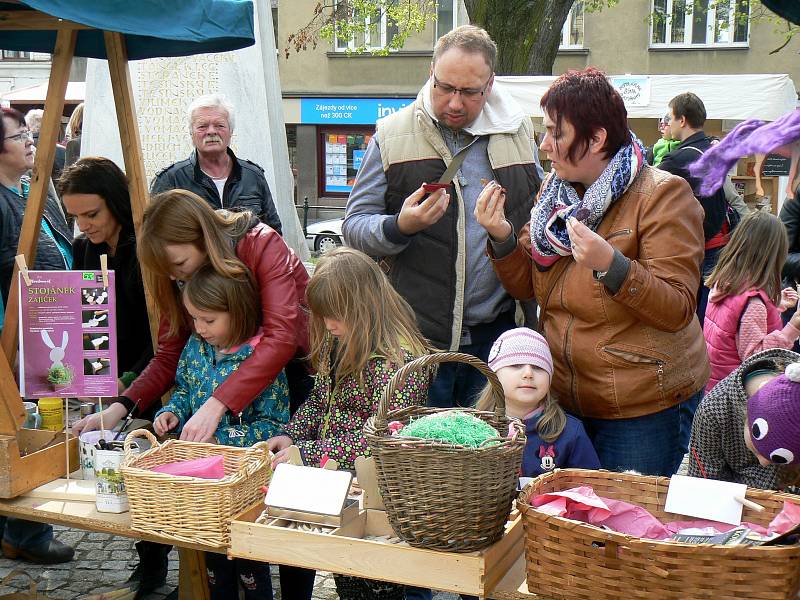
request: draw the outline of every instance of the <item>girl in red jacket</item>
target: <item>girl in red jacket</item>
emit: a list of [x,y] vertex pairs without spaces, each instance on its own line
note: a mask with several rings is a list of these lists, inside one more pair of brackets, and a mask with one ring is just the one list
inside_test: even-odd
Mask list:
[[796,313],[786,325],[782,324],[780,313],[797,304],[799,294],[792,288],[781,289],[781,271],[787,255],[788,245],[785,227],[777,217],[765,211],[758,211],[746,217],[734,231],[715,268],[706,280],[706,284],[711,290],[703,328],[712,370],[706,391],[710,391],[716,384],[733,371],[747,358],[760,351],[773,348],[789,349],[800,336],[800,317]]

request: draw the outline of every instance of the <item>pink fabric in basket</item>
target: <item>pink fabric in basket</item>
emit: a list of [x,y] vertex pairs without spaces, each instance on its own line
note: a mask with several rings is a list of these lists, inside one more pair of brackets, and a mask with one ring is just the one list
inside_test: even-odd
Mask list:
[[[686,528],[702,528],[711,526],[721,533],[729,530],[737,526],[706,520],[680,521],[663,524],[647,510],[638,505],[597,496],[591,486],[581,486],[572,489],[544,494],[534,497],[531,501],[531,505],[544,513],[584,522],[596,526],[604,526],[617,532],[646,539],[663,540],[671,537],[673,533]],[[741,524],[763,535],[774,533],[781,534],[800,524],[800,506],[785,501],[783,509],[771,522],[768,528],[755,524],[745,522]]]
[[223,455],[215,455],[207,457],[185,461],[181,461],[163,464],[151,468],[151,471],[179,476],[187,476],[208,479],[221,479],[225,476]]

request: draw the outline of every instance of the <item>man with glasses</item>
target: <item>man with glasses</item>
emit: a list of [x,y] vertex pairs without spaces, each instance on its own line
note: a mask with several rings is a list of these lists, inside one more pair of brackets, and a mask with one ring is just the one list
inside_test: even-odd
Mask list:
[[[496,278],[486,253],[486,233],[473,217],[476,201],[485,184],[505,187],[505,213],[516,232],[526,223],[542,177],[531,121],[508,95],[493,87],[497,47],[485,31],[475,26],[462,26],[441,37],[436,44],[428,80],[412,104],[377,122],[377,132],[370,142],[347,205],[343,231],[347,244],[385,261],[392,284],[414,308],[422,333],[440,348],[465,352],[486,360],[493,341],[502,332],[514,326],[514,303]],[[434,406],[471,405],[484,380],[475,370],[464,365],[443,364],[430,390],[429,401]],[[446,188],[427,193],[423,184],[437,183],[453,160],[464,160]]]
[[[24,118],[18,111],[8,108],[0,108],[0,301],[0,306],[5,306],[10,288],[12,273],[29,192],[29,179],[28,174],[34,163],[33,137],[27,128]],[[19,558],[32,562],[44,564],[62,563],[71,560],[74,554],[73,548],[53,538],[52,525],[0,517],[0,527],[3,555],[9,559]],[[57,199],[49,194],[45,204],[37,246],[36,259],[31,268],[38,270],[63,270],[71,268],[72,262],[71,242],[72,237]]]
[[192,191],[207,201],[212,208],[236,211],[249,210],[264,223],[281,233],[281,224],[262,168],[253,162],[237,157],[230,148],[234,125],[234,107],[222,94],[209,94],[195,99],[188,108],[189,126],[192,143],[195,149],[187,159],[177,162],[160,171],[152,182],[150,193],[154,194],[178,188]]

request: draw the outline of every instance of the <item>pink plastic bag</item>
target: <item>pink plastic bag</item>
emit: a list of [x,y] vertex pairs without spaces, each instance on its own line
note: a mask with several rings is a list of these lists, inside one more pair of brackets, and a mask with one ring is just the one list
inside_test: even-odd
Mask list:
[[197,459],[168,463],[152,467],[151,471],[179,476],[187,476],[208,479],[221,479],[225,476],[223,455],[214,455],[208,457]]

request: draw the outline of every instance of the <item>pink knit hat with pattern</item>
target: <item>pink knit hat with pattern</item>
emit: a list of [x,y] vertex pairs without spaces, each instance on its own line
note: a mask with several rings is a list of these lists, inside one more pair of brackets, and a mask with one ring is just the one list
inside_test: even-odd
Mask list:
[[495,372],[506,366],[529,364],[542,368],[552,377],[553,369],[553,362],[549,347],[544,337],[529,328],[521,327],[504,332],[494,343],[490,351],[488,358],[489,367]]

